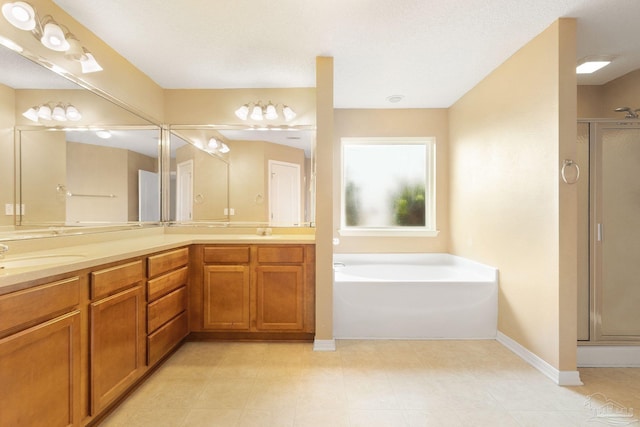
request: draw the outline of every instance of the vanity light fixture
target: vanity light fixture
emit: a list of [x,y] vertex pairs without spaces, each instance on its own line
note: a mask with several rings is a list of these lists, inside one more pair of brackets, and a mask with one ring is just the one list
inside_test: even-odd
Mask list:
[[[235,111],[235,115],[240,119],[244,121],[250,118],[255,121],[270,120],[276,120],[279,116],[277,109],[278,104],[273,104],[270,100],[266,105],[261,101],[244,104]],[[296,113],[288,105],[280,105],[285,121],[293,120],[296,116]]]
[[16,1],[2,4],[2,13],[6,20],[15,27],[22,30],[31,32],[33,36],[41,42],[41,44],[51,50],[65,53],[65,58],[80,62],[82,73],[89,73],[103,70],[91,53],[85,48],[81,44],[75,36],[64,26],[56,22],[51,15],[46,15],[40,21],[34,7],[28,3],[23,1]]
[[97,134],[95,135],[102,139],[108,139],[112,137],[112,135],[110,131],[108,130],[97,130],[95,133]]
[[49,103],[42,104],[39,106],[35,106],[31,107],[22,114],[24,117],[34,122],[39,122],[39,120],[52,120],[61,122],[66,121],[77,121],[81,119],[82,115],[76,107],[70,104],[65,105],[60,102],[52,109]]
[[7,2],[2,7],[2,13],[6,20],[13,25],[13,26],[22,30],[29,31],[33,30],[36,26],[36,14],[34,8],[28,3],[21,1],[17,1],[15,2]]

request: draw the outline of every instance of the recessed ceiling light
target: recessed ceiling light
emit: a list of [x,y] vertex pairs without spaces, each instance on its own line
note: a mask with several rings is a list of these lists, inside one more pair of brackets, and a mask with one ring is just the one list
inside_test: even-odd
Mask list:
[[590,74],[602,68],[611,63],[612,58],[601,56],[596,57],[587,57],[580,61],[576,69],[576,74]]
[[404,95],[402,95],[396,94],[398,95],[392,95],[387,97],[386,100],[391,103],[397,103],[404,99]]

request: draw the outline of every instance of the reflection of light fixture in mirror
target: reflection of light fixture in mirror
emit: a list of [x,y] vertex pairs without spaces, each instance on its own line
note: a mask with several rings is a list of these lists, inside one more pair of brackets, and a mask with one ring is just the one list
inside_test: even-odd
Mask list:
[[259,105],[255,105],[252,110],[250,117],[253,120],[263,120],[263,116],[262,107]]
[[296,117],[296,113],[289,107],[285,105],[284,107],[283,105],[283,112],[286,121],[289,121],[295,118]]
[[103,139],[108,139],[112,137],[112,135],[110,131],[108,130],[99,130],[97,131],[96,132],[96,136]]
[[219,145],[218,141],[214,138],[210,138],[207,145],[209,149],[214,150],[216,150],[217,149]]
[[221,145],[218,151],[223,154],[229,153],[230,149],[225,143],[221,143]]
[[65,107],[63,103],[59,102],[52,110],[48,103],[37,106],[31,107],[22,114],[26,118],[34,122],[38,122],[40,119],[44,120],[67,121],[77,121],[81,119],[81,114],[77,108],[70,104]]
[[55,22],[51,16],[46,16],[43,20],[44,23],[42,33],[40,40],[43,45],[51,50],[63,52],[68,50],[70,46],[61,27]]
[[66,113],[64,107],[59,102],[53,109],[52,111],[51,118],[56,121],[67,121]]
[[22,30],[31,31],[36,27],[36,16],[34,8],[30,4],[20,1],[12,2],[5,3],[2,7],[2,14],[13,26]]
[[86,74],[87,73],[91,73],[96,72],[104,70],[103,69],[96,60],[94,56],[87,49],[83,49],[85,58],[84,60],[80,60],[81,63],[82,73]]
[[78,109],[74,106],[70,104],[66,107],[65,111],[66,113],[66,118],[71,121],[79,121],[82,117],[82,116]]
[[88,60],[87,56],[83,47],[78,40],[74,36],[70,34],[67,38],[68,44],[69,42],[69,47],[63,56],[68,59],[81,62]]
[[[270,100],[266,107],[261,100],[256,102],[244,104],[235,111],[235,115],[242,120],[245,121],[249,118],[256,121],[262,121],[263,119],[270,120],[275,120],[279,117],[277,109],[278,104],[273,104]],[[292,120],[296,117],[296,113],[288,105],[280,105],[282,109],[282,113],[286,122]]]
[[35,107],[31,107],[22,114],[24,117],[34,122],[38,122],[39,118],[38,113],[38,106],[33,106]]
[[270,101],[269,103],[265,109],[265,115],[264,115],[267,120],[273,120],[277,119],[278,115],[275,107]]
[[235,115],[242,120],[247,120],[249,112],[249,108],[248,104],[244,104],[239,108],[235,111]]
[[43,104],[39,106],[38,111],[38,117],[41,119],[47,120],[51,120],[52,116],[52,112],[51,107],[47,104]]

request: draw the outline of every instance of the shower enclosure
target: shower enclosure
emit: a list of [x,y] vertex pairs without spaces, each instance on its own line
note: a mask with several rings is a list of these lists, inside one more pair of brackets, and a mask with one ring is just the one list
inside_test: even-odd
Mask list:
[[608,344],[640,344],[640,121],[634,120],[578,122],[577,161],[586,177],[578,182],[579,236],[579,264],[578,339],[585,342]]

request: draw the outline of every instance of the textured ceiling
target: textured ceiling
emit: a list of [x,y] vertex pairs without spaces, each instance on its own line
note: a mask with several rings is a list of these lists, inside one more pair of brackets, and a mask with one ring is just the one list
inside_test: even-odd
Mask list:
[[[576,60],[592,55],[615,55],[617,60],[597,74],[578,81],[583,84],[600,84],[640,67],[640,24],[640,1],[634,0],[350,0],[191,0],[171,1],[145,0],[53,0],[164,88],[315,87],[315,56],[334,56],[334,99],[336,108],[411,108],[448,107],[522,46],[560,17],[578,18],[578,50]],[[385,98],[395,94],[405,95],[399,103],[391,104]]]

